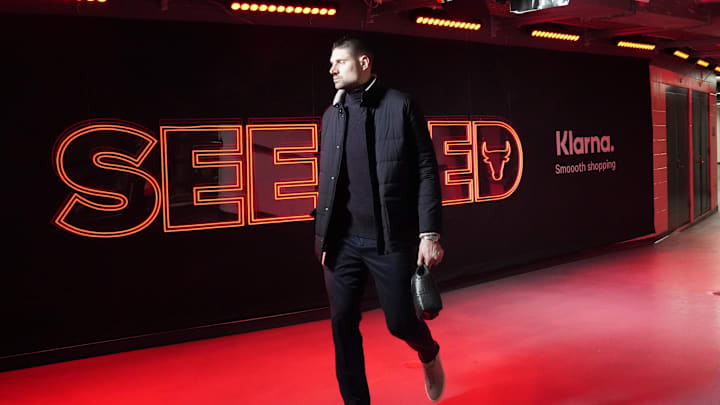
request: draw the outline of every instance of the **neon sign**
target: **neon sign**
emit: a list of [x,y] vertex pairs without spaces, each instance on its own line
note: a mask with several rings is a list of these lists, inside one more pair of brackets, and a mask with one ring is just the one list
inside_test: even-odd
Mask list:
[[[244,216],[245,196],[237,196],[237,192],[244,191],[243,170],[244,163],[242,125],[193,125],[189,126],[161,126],[161,160],[163,212],[164,232],[173,232],[241,226],[245,225]],[[175,153],[187,157],[192,164],[183,166],[195,169],[208,168],[228,168],[233,171],[228,184],[198,185],[192,186],[192,206],[186,205],[195,211],[205,206],[226,207],[224,211],[232,218],[224,218],[184,221],[180,224],[174,223],[174,217],[193,218],[197,215],[173,215],[173,206],[182,204],[173,204],[170,197],[176,184],[189,184],[185,182],[170,181],[171,174],[168,153],[170,149],[185,149],[185,153]],[[222,147],[209,145],[201,149],[194,148],[200,141],[216,136],[223,140]],[[235,195],[226,196],[234,192]]]
[[[223,123],[201,121],[161,124],[159,141],[146,130],[128,122],[114,121],[89,121],[80,123],[65,131],[58,141],[54,153],[54,165],[59,178],[72,191],[52,221],[63,230],[86,237],[111,238],[132,235],[148,227],[162,211],[163,232],[178,232],[313,220],[309,213],[317,206],[319,146],[319,119],[300,119],[251,120],[246,126],[239,122]],[[496,120],[446,120],[434,119],[427,122],[436,153],[440,171],[443,205],[457,205],[505,199],[516,190],[522,177],[523,155],[519,136],[507,122]],[[159,142],[160,159],[159,182],[148,169],[151,153]]]
[[[501,200],[510,196],[518,188],[522,175],[524,162],[521,141],[516,131],[508,123],[498,120],[478,120],[470,121],[448,120],[428,120],[428,126],[436,152],[442,184],[443,205],[456,205],[477,202]],[[477,151],[480,144],[481,150]]]
[[[249,158],[249,193],[250,207],[249,212],[250,224],[290,222],[313,220],[309,213],[317,206],[318,166],[318,127],[317,123],[301,124],[250,124],[247,129]],[[266,190],[262,190],[263,184],[259,175],[277,180],[286,179],[285,181],[264,182]]]
[[[156,180],[140,167],[158,141],[146,132],[130,126],[108,122],[96,124],[91,123],[68,131],[55,148],[55,166],[60,180],[74,191],[56,215],[54,222],[61,228],[69,232],[88,237],[109,238],[127,236],[143,230],[153,222],[159,213],[161,188]],[[99,138],[108,133],[113,133],[116,138],[130,138],[124,144],[133,146],[120,150],[90,151],[89,156],[93,167],[110,171],[134,175],[146,181],[152,191],[152,207],[146,215],[137,215],[138,209],[133,205],[147,206],[134,198],[132,207],[130,199],[124,194],[108,190],[88,183],[97,183],[66,168],[66,158],[72,154],[73,147],[93,147],[92,142],[88,145],[77,145],[83,141]],[[115,221],[103,221],[102,226],[98,226],[97,221],[92,218],[97,213],[114,213],[125,212],[126,219],[120,224]],[[77,164],[77,157],[72,162]]]

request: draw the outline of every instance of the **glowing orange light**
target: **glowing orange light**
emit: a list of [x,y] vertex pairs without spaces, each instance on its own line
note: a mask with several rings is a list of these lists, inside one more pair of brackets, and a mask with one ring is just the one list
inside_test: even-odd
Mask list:
[[290,13],[294,12],[294,8],[293,6],[289,6],[286,8],[286,12],[289,13]]
[[231,5],[231,9],[234,10],[239,10],[241,7],[240,3],[234,2]]
[[271,6],[268,6],[268,11],[271,12],[271,13],[276,11],[277,10],[277,6],[273,5],[269,5]]
[[720,73],[720,66],[716,66],[714,70],[719,73]]
[[687,59],[689,58],[689,54],[686,53],[679,50],[676,50],[673,54],[673,55],[678,57],[682,59]]
[[[61,228],[69,232],[87,237],[108,238],[127,236],[143,230],[154,221],[160,210],[160,199],[161,191],[158,182],[149,174],[141,169],[140,166],[157,143],[156,139],[144,131],[125,125],[99,123],[83,126],[63,136],[55,151],[55,167],[62,182],[75,191],[56,215],[53,222]],[[84,186],[73,181],[67,173],[65,167],[65,154],[69,146],[77,139],[84,136],[90,136],[94,133],[108,131],[123,133],[139,138],[146,145],[134,156],[129,154],[112,151],[102,151],[92,154],[92,161],[95,166],[104,169],[129,173],[140,177],[150,184],[154,193],[154,205],[149,215],[138,224],[126,229],[111,231],[100,231],[88,229],[72,224],[68,217],[75,206],[79,205],[98,211],[116,212],[126,209],[129,204],[128,198],[123,194]],[[111,203],[94,201],[84,195],[112,201]]]
[[250,9],[250,4],[246,3],[243,3],[240,8],[242,9],[240,10],[246,11]]
[[277,7],[277,11],[280,13],[285,12],[285,6],[282,5]]
[[[248,174],[248,196],[250,217],[248,221],[250,225],[273,223],[305,221],[314,220],[308,213],[313,208],[317,208],[318,165],[318,124],[252,124],[247,126]],[[310,177],[305,179],[274,182],[273,187],[273,196],[275,201],[288,200],[311,200],[311,209],[301,209],[302,214],[288,215],[277,215],[270,217],[261,217],[257,215],[262,211],[257,205],[257,197],[258,189],[255,176],[256,171],[255,152],[255,139],[265,133],[273,134],[279,131],[291,131],[309,135],[310,140],[309,145],[287,146],[280,146],[272,147],[273,159],[273,165],[277,166],[284,165],[308,165]],[[293,192],[292,189],[311,187],[315,191]],[[309,154],[309,157],[298,157],[299,154]]]
[[578,41],[581,37],[578,35],[553,32],[538,30],[533,30],[531,34],[532,37],[563,40],[572,41]]
[[295,14],[299,14],[303,12],[303,8],[298,6],[296,6],[294,12]]
[[[219,193],[243,191],[243,168],[244,159],[242,132],[242,125],[194,125],[192,126],[161,126],[161,167],[163,187],[163,223],[165,232],[173,232],[245,226],[244,215],[245,197],[204,197],[204,194],[216,195]],[[204,168],[211,167],[215,168],[228,167],[234,169],[234,184],[223,184],[208,186],[193,186],[193,205],[197,206],[206,205],[235,205],[237,218],[229,220],[188,224],[172,224],[170,214],[170,195],[167,150],[168,136],[173,133],[183,135],[195,132],[207,132],[210,131],[231,131],[235,133],[235,147],[219,149],[193,149],[191,154],[192,168]],[[222,160],[208,161],[212,158]]]
[[[453,127],[465,127],[465,135],[464,139],[456,140],[444,140],[442,143],[444,156],[465,156],[463,166],[455,168],[451,168],[441,169],[441,174],[444,170],[443,183],[443,189],[446,190],[451,187],[460,186],[466,190],[460,193],[463,197],[451,199],[443,199],[442,204],[443,206],[473,203],[474,199],[474,176],[471,178],[465,178],[469,175],[473,175],[473,166],[472,162],[474,137],[472,136],[471,121],[438,121],[432,120],[428,122],[428,128],[431,138],[437,138],[436,131],[442,128]],[[438,161],[444,161],[445,159],[439,156]]]
[[258,10],[261,12],[263,12],[267,11],[268,7],[267,5],[263,4],[260,5]]
[[[163,228],[165,232],[186,231],[242,226],[246,224],[276,223],[313,220],[306,214],[317,205],[318,124],[281,124],[249,125],[247,139],[243,139],[242,125],[226,125],[160,126],[161,184],[139,167],[158,141],[145,132],[126,125],[94,123],[71,131],[60,139],[55,155],[55,164],[59,178],[75,192],[61,208],[54,219],[55,224],[66,231],[83,236],[104,238],[121,237],[141,231],[152,223],[163,207]],[[435,121],[428,122],[431,137],[441,136],[435,129],[444,126],[464,126],[464,136],[448,140],[438,139],[444,147],[436,149],[438,157],[458,155],[464,159],[452,158],[445,168],[443,187],[461,187],[462,193],[453,192],[443,205],[450,205],[506,199],[516,190],[522,178],[523,164],[522,146],[516,131],[507,123],[500,121]],[[66,150],[79,138],[97,131],[111,131],[142,138],[142,150],[134,152],[100,150],[91,155],[93,167],[140,176],[153,193],[154,201],[146,218],[134,221],[128,228],[96,231],[78,223],[78,215],[87,215],[88,210],[119,212],[136,203],[121,193],[84,186],[73,181],[65,170]],[[190,156],[192,168],[225,167],[234,169],[234,176],[229,183],[197,186],[192,188],[192,205],[231,205],[236,215],[213,222],[175,224],[170,214],[175,208],[169,204],[170,187],[177,183],[169,182],[168,141],[184,135],[191,136],[196,131],[230,131],[231,144],[221,149],[191,150]],[[284,135],[284,142],[273,139],[270,132],[299,130],[303,138],[302,145]],[[253,134],[265,137],[256,139],[257,146],[251,138]],[[277,174],[288,181],[273,181]],[[281,200],[297,200],[286,206]],[[268,167],[276,169],[275,175],[268,171]],[[296,174],[307,169],[307,176]],[[232,197],[220,196],[230,192]],[[504,177],[511,172],[512,178]],[[257,195],[265,196],[258,201]]]
[[319,8],[314,8],[311,10],[311,14],[315,15],[319,14]]
[[325,8],[321,8],[320,11],[320,15],[326,15],[328,12],[329,11]]
[[253,11],[257,11],[259,7],[257,4],[253,4],[250,6],[250,10]]
[[328,15],[330,16],[335,15],[337,11],[335,11],[337,10],[336,9],[332,9],[332,8],[328,10]]
[[302,14],[310,14],[312,9],[310,7],[307,7],[303,8],[302,12],[304,13]]
[[703,67],[707,67],[709,66],[709,62],[705,61],[706,60],[699,59],[696,63],[701,66]]
[[[478,154],[477,147],[480,128],[485,127],[498,127],[503,129],[509,133],[513,142],[509,144],[515,146],[510,146],[510,150],[515,149],[517,162],[517,172],[513,183],[510,188],[499,194],[490,193],[485,195],[480,189],[480,181],[476,181],[476,187],[475,202],[503,200],[508,197],[516,190],[520,183],[522,176],[524,160],[521,142],[519,136],[512,126],[504,122],[491,120],[489,121],[473,121],[473,136],[476,141],[473,144],[473,154],[477,158],[473,159],[476,179],[479,175],[478,167],[479,157],[483,154]],[[496,171],[496,178],[499,173],[500,180],[505,175]],[[509,145],[506,142],[506,147]]]
[[[506,140],[504,149],[496,150],[488,150],[487,145],[485,141],[483,141],[482,146],[482,150],[483,162],[489,166],[491,170],[491,176],[494,181],[498,181],[502,180],[504,173],[505,164],[510,160],[511,150],[510,146],[510,142]],[[493,164],[491,156],[496,154],[502,158],[499,162],[499,167]]]
[[107,1],[105,0],[96,0],[100,3],[103,3]]
[[416,23],[422,23],[423,17],[419,17],[416,19]]
[[617,44],[618,47],[621,47],[646,50],[652,51],[657,47],[654,44],[640,43],[625,41],[619,41]]

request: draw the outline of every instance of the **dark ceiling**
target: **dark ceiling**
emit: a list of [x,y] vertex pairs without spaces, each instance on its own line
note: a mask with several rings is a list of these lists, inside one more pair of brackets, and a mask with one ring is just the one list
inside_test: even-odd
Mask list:
[[[711,63],[704,70],[711,74],[716,66],[720,65],[720,0],[691,0],[687,1],[667,0],[571,0],[568,6],[543,9],[522,14],[510,13],[510,0],[455,0],[446,4],[439,4],[437,0],[337,0],[338,12],[334,17],[234,11],[230,10],[227,2],[219,0],[108,0],[104,3],[69,0],[1,0],[0,13],[32,13],[143,19],[177,20],[325,28],[394,33],[408,35],[582,52],[639,56],[651,58],[667,55],[678,49],[690,54],[690,59],[681,63],[694,63],[699,57]],[[422,11],[441,14],[450,19],[483,23],[480,30],[472,31],[415,24],[411,17]],[[578,34],[582,38],[576,42],[532,38],[529,34],[532,29],[541,29]],[[651,43],[658,47],[653,51],[618,48],[615,43],[620,39]],[[278,0],[274,4],[313,4],[315,0]]]

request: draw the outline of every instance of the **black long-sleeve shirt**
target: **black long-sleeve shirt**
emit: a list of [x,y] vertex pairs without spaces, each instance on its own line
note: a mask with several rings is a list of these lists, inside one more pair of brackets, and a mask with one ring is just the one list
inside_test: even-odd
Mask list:
[[366,125],[366,110],[360,106],[363,89],[362,85],[358,90],[348,91],[345,98],[345,109],[347,116],[347,124],[344,153],[338,185],[338,197],[336,201],[337,229],[340,234],[349,234],[371,239],[378,238],[375,210],[373,185],[370,168],[371,161],[368,152],[368,137]]

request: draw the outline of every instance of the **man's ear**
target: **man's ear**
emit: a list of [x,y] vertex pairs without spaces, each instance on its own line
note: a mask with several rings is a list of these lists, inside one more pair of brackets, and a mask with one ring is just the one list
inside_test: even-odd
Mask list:
[[359,59],[359,61],[363,70],[366,70],[370,68],[370,58],[366,55],[361,55]]

